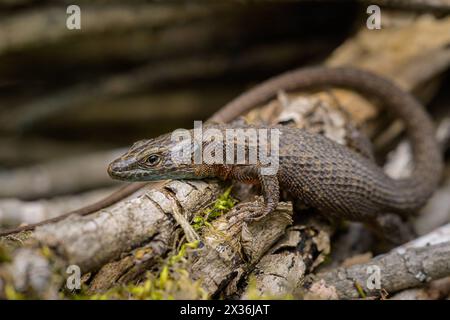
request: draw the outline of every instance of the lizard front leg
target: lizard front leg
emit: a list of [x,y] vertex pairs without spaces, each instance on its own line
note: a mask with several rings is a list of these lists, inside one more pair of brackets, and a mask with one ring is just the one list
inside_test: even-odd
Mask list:
[[250,183],[255,182],[260,184],[264,201],[264,205],[258,205],[250,206],[247,204],[242,204],[248,211],[244,219],[246,221],[252,221],[259,220],[276,209],[279,201],[280,192],[279,183],[277,175],[265,175],[261,173],[261,168],[254,166],[246,166],[242,167],[236,167],[231,174],[231,178],[238,181]]

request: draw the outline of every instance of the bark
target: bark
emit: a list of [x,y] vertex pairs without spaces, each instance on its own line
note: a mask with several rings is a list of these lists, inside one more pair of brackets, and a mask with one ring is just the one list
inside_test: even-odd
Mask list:
[[126,252],[150,241],[155,237],[169,238],[166,234],[172,234],[176,226],[176,222],[173,217],[175,208],[181,205],[182,210],[186,215],[185,219],[190,220],[190,215],[200,209],[202,204],[209,203],[216,198],[221,187],[217,184],[213,183],[208,184],[203,182],[183,182],[173,181],[161,190],[153,190],[143,189],[144,194],[119,203],[94,215],[86,217],[74,217],[58,223],[39,227],[35,232],[35,238],[41,243],[53,248],[70,264],[78,264],[83,272],[93,271],[98,269],[107,262],[118,258],[122,252]]
[[398,293],[389,298],[392,300],[431,300],[448,299],[450,294],[450,276],[442,279],[434,281],[427,285],[421,288],[408,289]]
[[[356,265],[346,268],[338,268],[324,274],[317,275],[318,279],[307,284],[308,291],[305,293],[305,297],[316,299],[349,299],[364,298],[367,296],[380,296],[409,288],[421,286],[423,284],[430,281],[446,277],[450,274],[450,242],[448,236],[442,239],[439,234],[439,241],[435,244],[429,244],[428,241],[426,246],[417,246],[417,243],[393,250],[389,253],[374,258],[369,263]],[[374,274],[379,270],[381,287],[377,288],[370,276]],[[438,235],[442,230],[437,231]]]

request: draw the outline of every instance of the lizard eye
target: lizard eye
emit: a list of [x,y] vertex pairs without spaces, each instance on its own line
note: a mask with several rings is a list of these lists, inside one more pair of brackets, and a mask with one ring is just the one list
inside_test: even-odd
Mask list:
[[151,155],[147,158],[146,163],[147,164],[151,166],[153,166],[157,165],[160,161],[161,159],[159,155],[153,154]]

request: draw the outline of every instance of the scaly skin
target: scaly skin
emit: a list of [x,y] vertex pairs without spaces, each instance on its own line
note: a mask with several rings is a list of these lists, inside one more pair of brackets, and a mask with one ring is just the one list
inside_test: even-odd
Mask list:
[[[288,191],[295,197],[327,214],[352,220],[367,222],[374,227],[387,238],[399,243],[404,240],[408,232],[398,215],[414,211],[423,206],[438,184],[443,165],[440,151],[434,136],[434,130],[432,122],[419,102],[410,95],[386,80],[367,72],[350,68],[340,68],[334,69],[319,67],[292,71],[271,79],[238,97],[223,108],[211,118],[211,123],[222,123],[234,118],[274,97],[279,90],[301,90],[327,86],[347,87],[376,98],[389,110],[393,112],[404,121],[407,133],[412,145],[415,163],[411,177],[400,180],[391,179],[371,160],[322,136],[311,134],[301,129],[281,128],[280,149],[280,168],[276,175],[270,176],[260,175],[260,165],[177,164],[172,162],[171,151],[178,144],[171,141],[170,133],[157,138],[138,142],[124,155],[112,163],[108,170],[111,177],[128,181],[143,181],[167,179],[201,179],[209,177],[227,178],[250,183],[260,182],[266,205],[253,217],[259,217],[273,211],[278,202],[280,188]],[[220,124],[209,124],[222,131],[233,126]]]

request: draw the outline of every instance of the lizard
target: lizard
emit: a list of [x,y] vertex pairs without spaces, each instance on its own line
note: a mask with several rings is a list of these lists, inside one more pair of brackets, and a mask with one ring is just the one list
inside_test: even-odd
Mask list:
[[[235,119],[242,114],[274,97],[279,90],[300,90],[317,88],[325,86],[335,86],[353,89],[377,98],[398,115],[405,122],[407,131],[413,147],[415,163],[415,169],[410,178],[401,180],[392,180],[370,160],[343,146],[333,143],[318,135],[311,135],[302,130],[289,128],[283,138],[290,138],[284,148],[286,155],[280,157],[282,169],[276,177],[260,177],[256,166],[207,166],[175,167],[165,152],[170,149],[170,141],[167,135],[134,144],[127,153],[109,165],[108,172],[112,178],[129,181],[152,181],[172,178],[183,179],[201,179],[212,176],[255,182],[259,182],[262,186],[265,206],[254,215],[254,219],[269,213],[277,206],[280,186],[287,187],[296,196],[318,208],[327,209],[339,216],[372,223],[378,231],[393,235],[404,227],[399,217],[391,212],[400,213],[419,208],[426,202],[438,183],[443,166],[441,153],[434,137],[434,130],[432,122],[419,102],[413,97],[389,81],[366,71],[345,67],[337,68],[314,67],[294,70],[268,80],[230,102],[211,117],[208,122],[219,125]],[[85,208],[81,209],[77,212],[86,215],[110,205],[138,190],[141,186],[131,184],[107,198]],[[27,230],[32,230],[38,225],[61,220],[77,211],[35,224],[1,232],[0,236]],[[307,149],[292,148],[292,143],[299,146],[301,141]],[[328,150],[332,150],[337,159],[333,159]]]
[[[195,152],[191,152],[189,161],[181,162],[173,158],[173,150],[181,149],[181,142],[168,133],[155,138],[137,142],[124,154],[109,165],[108,172],[112,178],[127,181],[151,181],[171,179],[196,179],[215,178],[228,179],[260,185],[264,201],[262,206],[247,215],[246,220],[257,220],[274,211],[279,201],[280,189],[287,190],[293,197],[318,210],[334,217],[363,222],[369,225],[380,235],[393,242],[402,242],[411,236],[411,231],[402,219],[424,205],[439,183],[443,166],[441,151],[435,138],[434,125],[424,108],[414,97],[386,79],[369,72],[349,67],[332,68],[324,67],[311,67],[290,71],[270,79],[237,97],[212,116],[206,127],[218,130],[226,137],[226,130],[236,127],[226,123],[229,119],[233,119],[266,102],[275,96],[280,89],[285,91],[315,89],[325,86],[346,87],[377,99],[389,110],[393,112],[404,122],[407,135],[412,145],[414,162],[413,172],[408,178],[395,180],[389,177],[373,160],[321,135],[313,134],[298,128],[276,126],[280,133],[279,150],[279,169],[274,174],[262,174],[263,166],[259,163],[245,163],[241,164],[220,162],[193,161]],[[218,140],[201,141],[204,149],[217,147]],[[264,125],[250,126],[240,125],[244,128],[271,129]],[[194,132],[192,128],[188,133],[194,138]],[[219,145],[226,152],[225,143]]]

